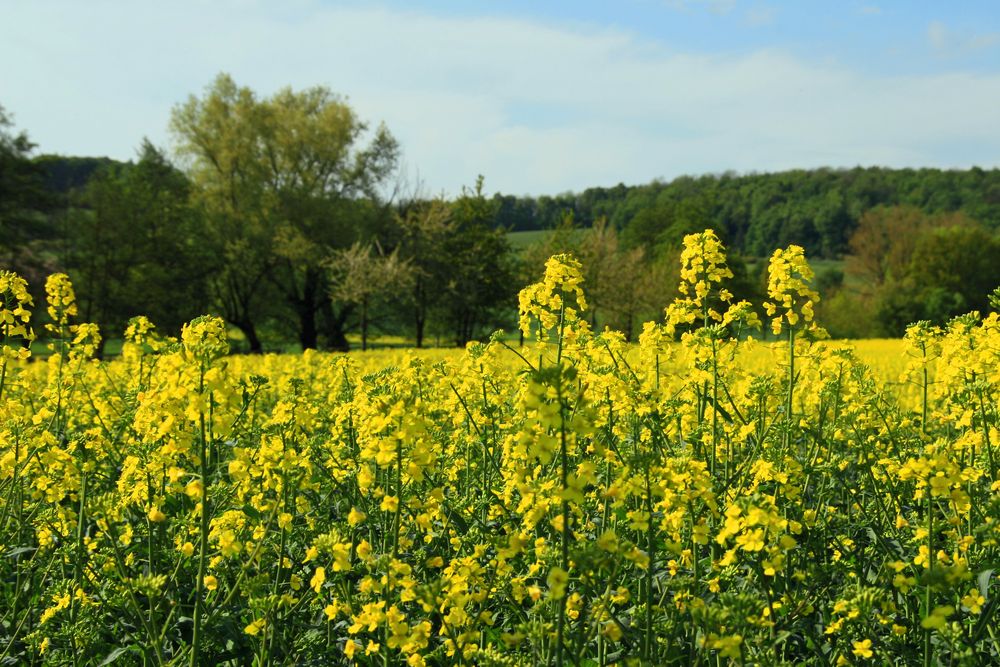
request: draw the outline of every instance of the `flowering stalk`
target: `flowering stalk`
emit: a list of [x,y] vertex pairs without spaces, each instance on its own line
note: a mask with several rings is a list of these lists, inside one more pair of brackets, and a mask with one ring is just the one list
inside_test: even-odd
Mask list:
[[[201,635],[202,619],[204,613],[203,590],[206,571],[209,527],[208,498],[208,473],[205,416],[202,409],[199,419],[199,475],[201,481],[199,499],[200,505],[199,542],[198,563],[195,593],[195,607],[193,621],[191,667],[195,667],[200,664]],[[199,369],[199,380],[198,395],[202,395],[204,391],[204,378],[205,370],[203,362]]]
[[775,250],[770,260],[768,270],[768,295],[773,301],[764,304],[767,314],[772,317],[772,332],[777,336],[786,328],[788,333],[788,373],[785,412],[787,427],[785,438],[785,448],[790,446],[795,422],[793,417],[795,373],[795,346],[797,329],[807,330],[820,337],[825,333],[814,324],[814,306],[819,300],[819,294],[810,287],[814,274],[806,259],[803,247],[791,245],[784,249]]
[[[200,505],[198,566],[195,587],[195,606],[193,620],[192,646],[190,662],[191,667],[196,667],[201,664],[202,628],[204,612],[204,594],[209,532],[209,516],[208,498],[210,481],[208,456],[209,452],[208,433],[203,400],[206,390],[205,380],[207,371],[214,361],[228,352],[228,344],[225,323],[218,317],[200,317],[185,325],[182,331],[182,339],[186,356],[198,365],[198,385],[196,394],[198,402],[199,463],[200,491],[198,495]],[[209,401],[213,400],[209,391]]]

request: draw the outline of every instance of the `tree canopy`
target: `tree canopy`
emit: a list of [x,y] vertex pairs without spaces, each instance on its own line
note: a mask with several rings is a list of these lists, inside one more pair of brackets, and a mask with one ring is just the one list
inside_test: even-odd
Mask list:
[[378,198],[378,188],[393,171],[398,153],[397,143],[385,127],[380,125],[367,145],[359,145],[367,128],[345,101],[322,86],[295,92],[287,87],[262,100],[250,88],[240,87],[226,74],[220,74],[202,97],[193,97],[173,110],[171,128],[181,156],[185,158],[196,196],[206,213],[206,233],[221,262],[213,284],[215,295],[227,318],[243,330],[253,349],[260,349],[256,328],[266,305],[262,283],[269,282],[291,308],[302,348],[315,348],[318,344],[320,315],[324,315],[327,334],[333,347],[346,347],[343,310],[339,313],[330,308],[329,287],[323,264],[331,249],[348,247],[366,234],[357,221],[372,213],[370,204]]

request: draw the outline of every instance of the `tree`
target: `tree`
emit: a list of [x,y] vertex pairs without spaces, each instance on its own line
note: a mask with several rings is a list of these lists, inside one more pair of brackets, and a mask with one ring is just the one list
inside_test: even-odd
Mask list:
[[372,309],[380,302],[407,292],[413,280],[413,269],[407,261],[400,259],[398,249],[388,254],[377,244],[364,244],[357,242],[349,248],[336,251],[328,263],[332,274],[331,297],[334,301],[356,305],[359,310],[359,319],[362,341],[362,350],[367,350],[368,335]]
[[443,237],[442,254],[448,261],[439,307],[443,325],[452,332],[455,345],[463,346],[474,337],[481,326],[500,323],[502,311],[513,312],[516,292],[514,259],[504,230],[493,227],[496,214],[495,202],[486,199],[483,192],[483,177],[479,176],[474,190],[463,189],[463,193],[451,206],[450,222]]
[[339,349],[347,348],[344,326],[347,313],[335,311],[330,303],[328,277],[324,264],[333,249],[347,247],[365,235],[358,225],[360,215],[370,215],[362,200],[375,200],[378,188],[395,168],[399,147],[384,126],[378,127],[367,146],[358,146],[367,128],[345,101],[322,86],[296,92],[288,87],[263,100],[246,87],[238,87],[228,75],[220,74],[202,98],[193,97],[173,111],[171,125],[180,153],[187,158],[198,197],[206,209],[215,247],[228,261],[221,265],[214,285],[226,317],[245,332],[253,349],[260,350],[255,330],[266,306],[261,283],[270,280],[292,310],[301,347],[317,348],[319,329],[318,316],[326,314],[328,344]]
[[595,329],[607,325],[623,332],[629,341],[634,339],[636,325],[642,317],[658,318],[675,295],[679,277],[677,251],[672,245],[662,247],[659,256],[655,256],[644,247],[625,248],[616,230],[603,219],[598,219],[590,229],[584,231],[578,245],[577,254],[583,266],[585,289],[590,310],[591,325]]
[[651,260],[643,248],[621,249],[614,257],[614,261],[604,275],[596,290],[601,293],[608,324],[613,328],[623,332],[628,341],[635,341],[636,326],[644,317],[654,319],[659,318],[676,293],[678,280],[677,257],[667,255],[661,259]]
[[846,261],[845,285],[851,285],[856,295],[843,294],[837,303],[831,302],[826,309],[842,308],[850,312],[841,317],[845,324],[836,326],[837,330],[853,334],[867,332],[849,320],[860,312],[873,312],[880,330],[872,333],[900,335],[907,324],[923,319],[930,319],[940,323],[952,316],[971,308],[986,308],[986,294],[996,285],[987,285],[993,274],[989,257],[995,246],[991,233],[962,212],[927,213],[911,205],[878,206],[863,214],[849,241],[851,252]]
[[863,290],[870,293],[878,289],[888,281],[901,279],[907,270],[916,244],[916,239],[932,224],[930,218],[918,209],[910,206],[887,207],[879,206],[864,213],[849,241],[850,255],[847,261],[848,270],[858,278]]
[[656,254],[665,249],[679,248],[686,234],[697,233],[710,228],[715,229],[719,226],[713,222],[710,203],[705,195],[676,198],[665,191],[657,199],[653,206],[640,210],[629,222],[623,233],[625,246],[646,248],[650,254]]
[[186,177],[169,163],[161,151],[146,140],[141,146],[139,163],[109,165],[94,176],[78,199],[79,207],[73,209],[67,240],[68,250],[66,261],[78,287],[82,319],[98,323],[105,332],[121,332],[130,317],[141,314],[147,315],[160,326],[178,331],[183,323],[202,312],[205,306],[205,258],[196,239],[201,222],[189,202],[190,185]]
[[430,201],[420,201],[408,202],[401,212],[397,213],[397,223],[401,230],[401,251],[412,273],[409,293],[415,344],[417,348],[423,347],[428,322],[433,311],[443,297],[449,270],[449,259],[445,253],[445,240],[451,232],[451,210],[448,204],[440,198]]
[[32,270],[39,261],[38,253],[33,242],[51,237],[54,233],[44,212],[48,208],[49,198],[43,187],[43,171],[29,158],[34,146],[24,131],[14,133],[12,119],[0,105],[0,252],[5,265],[29,276],[38,272]]
[[923,234],[918,240],[910,263],[909,278],[919,289],[921,302],[928,310],[925,317],[939,322],[970,310],[986,312],[989,306],[988,296],[1000,283],[1000,240],[981,226],[972,223],[939,227]]

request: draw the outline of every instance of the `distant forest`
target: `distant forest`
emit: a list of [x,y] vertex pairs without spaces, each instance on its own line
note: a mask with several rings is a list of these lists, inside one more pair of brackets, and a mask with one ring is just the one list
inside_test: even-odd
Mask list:
[[[632,338],[643,320],[661,318],[676,289],[679,247],[686,234],[713,228],[726,244],[735,275],[729,289],[739,297],[762,302],[767,258],[775,249],[798,243],[816,265],[820,321],[837,337],[897,336],[909,322],[925,319],[940,323],[971,309],[988,310],[987,295],[1000,284],[1000,170],[851,168],[683,177],[641,185],[602,187],[551,196],[487,195],[482,176],[452,200],[431,199],[393,189],[399,147],[384,126],[372,133],[341,100],[321,87],[298,92],[287,89],[263,100],[222,74],[203,96],[174,108],[171,124],[175,153],[169,154],[145,141],[136,161],[35,154],[32,142],[0,108],[0,267],[25,274],[39,299],[46,274],[65,270],[75,282],[83,320],[97,322],[107,337],[117,338],[130,318],[143,313],[174,335],[182,323],[208,311],[222,315],[243,335],[245,351],[299,348],[346,349],[350,343],[388,335],[403,344],[466,344],[499,328],[514,329],[518,288],[536,279],[550,253],[573,252],[585,265],[591,324],[618,328]],[[538,231],[534,244],[511,246],[512,232]]]
[[670,245],[688,231],[713,227],[726,239],[729,247],[747,256],[767,256],[775,249],[793,243],[802,245],[811,257],[838,258],[849,252],[848,242],[863,213],[878,206],[910,206],[930,215],[960,211],[994,231],[1000,226],[1000,170],[973,168],[968,170],[859,168],[796,170],[777,173],[683,176],[668,182],[655,181],[645,185],[588,188],[582,192],[539,197],[493,196],[498,206],[497,225],[513,230],[553,229],[569,211],[583,227],[602,217],[622,233],[626,243],[636,245]]
[[[827,168],[766,173],[683,176],[670,181],[654,181],[649,184],[586,188],[583,192],[534,197],[497,193],[490,198],[496,210],[493,227],[510,231],[554,230],[569,216],[584,229],[602,218],[621,233],[625,245],[672,246],[685,234],[711,227],[721,234],[730,249],[749,257],[766,257],[776,248],[794,243],[803,246],[811,258],[839,259],[850,252],[848,242],[863,214],[876,207],[910,206],[928,215],[961,212],[992,230],[1000,229],[1000,169],[943,170],[939,169],[894,169],[878,167],[857,167],[849,169]],[[46,191],[63,198],[83,189],[98,170],[131,165],[104,158],[41,155],[32,160],[42,169]]]

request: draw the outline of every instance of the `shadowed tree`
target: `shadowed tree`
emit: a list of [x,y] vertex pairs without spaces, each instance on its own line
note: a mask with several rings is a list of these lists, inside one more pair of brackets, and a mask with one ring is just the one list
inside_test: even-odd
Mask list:
[[77,282],[82,319],[99,324],[108,337],[120,334],[129,318],[140,314],[147,315],[160,326],[179,332],[181,325],[202,312],[207,305],[205,297],[206,257],[200,244],[192,242],[200,233],[201,221],[189,203],[190,184],[183,174],[172,166],[161,152],[148,141],[143,142],[138,163],[107,166],[91,179],[80,199],[82,207],[74,209],[67,240],[67,265]]
[[479,176],[474,190],[464,189],[462,194],[451,206],[451,215],[447,231],[443,238],[442,255],[448,261],[438,308],[444,328],[451,331],[456,346],[462,346],[474,339],[481,328],[501,323],[505,313],[513,311],[517,290],[514,258],[504,229],[495,229],[496,202],[485,198],[483,191],[483,177]]
[[928,216],[915,207],[907,206],[887,207],[879,206],[864,213],[849,241],[850,255],[847,261],[847,269],[859,279],[865,293],[875,291],[889,280],[902,278],[907,269],[920,234],[930,226],[931,222]]
[[49,239],[54,235],[51,223],[45,212],[49,205],[49,197],[43,186],[43,169],[31,160],[30,155],[35,146],[24,131],[14,133],[13,122],[2,106],[0,106],[0,260],[5,267],[14,269],[35,281],[42,276],[43,262],[37,247],[39,241]]
[[411,309],[415,346],[419,348],[423,347],[428,322],[432,312],[442,298],[447,277],[449,262],[444,250],[445,239],[451,232],[451,211],[447,203],[441,199],[410,202],[399,215],[397,221],[401,231],[401,253],[412,271],[409,293],[409,305]]

